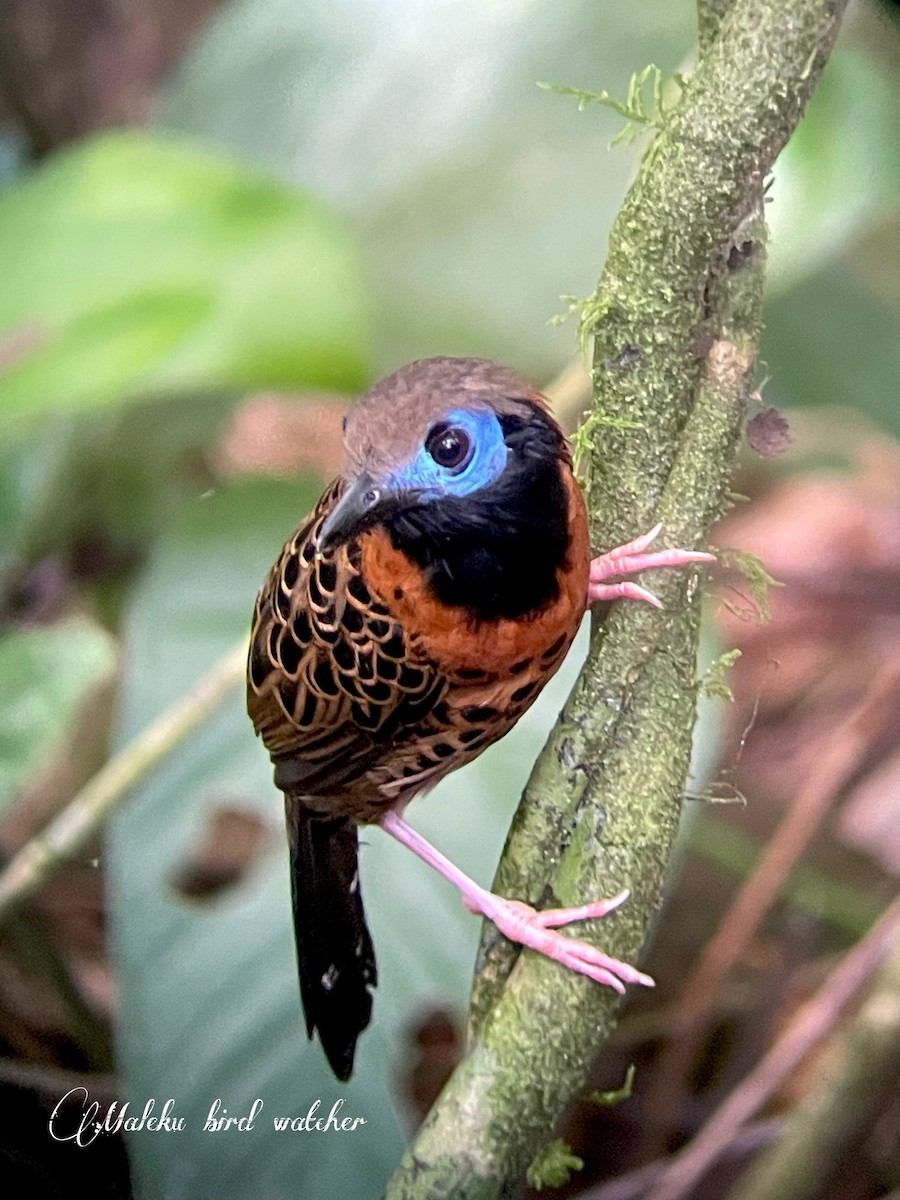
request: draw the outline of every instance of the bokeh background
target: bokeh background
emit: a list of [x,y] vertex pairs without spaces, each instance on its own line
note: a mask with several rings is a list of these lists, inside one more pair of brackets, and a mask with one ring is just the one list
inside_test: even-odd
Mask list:
[[[578,358],[575,323],[552,320],[595,286],[611,221],[637,164],[640,146],[606,149],[622,122],[535,86],[539,80],[625,95],[630,75],[655,61],[666,75],[690,70],[696,16],[689,0],[332,0],[80,0],[3,0],[0,26],[0,849],[7,860],[120,748],[187,692],[244,636],[261,576],[338,463],[341,410],[370,381],[410,359],[436,353],[487,354],[547,385]],[[778,163],[768,205],[772,237],[759,405],[783,410],[794,429],[791,450],[774,458],[745,450],[732,508],[715,541],[757,554],[784,587],[770,589],[772,620],[764,622],[740,572],[723,565],[710,586],[705,656],[742,648],[730,678],[736,702],[707,701],[699,727],[695,775],[670,905],[647,961],[659,988],[630,1002],[615,1043],[596,1064],[597,1087],[616,1087],[630,1061],[639,1064],[636,1096],[611,1111],[585,1105],[569,1114],[564,1134],[587,1165],[559,1195],[569,1195],[670,1148],[694,1129],[896,890],[900,843],[900,6],[859,0],[805,121]],[[302,1030],[294,969],[280,800],[237,691],[126,800],[95,847],[61,872],[0,934],[0,1153],[19,1192],[66,1197],[88,1184],[98,1197],[376,1197],[456,1055],[479,928],[449,887],[375,830],[364,835],[363,875],[381,972],[374,1014],[349,1085],[337,1085]],[[666,1119],[646,1110],[673,1003],[722,913],[823,756],[843,749],[829,798],[799,866],[714,999],[700,1049]],[[413,809],[416,825],[479,880],[491,877],[522,783],[584,655],[583,638],[562,674],[512,735]],[[86,1150],[48,1137],[48,1114],[65,1091],[83,1084],[100,1103],[174,1099],[184,1132],[100,1137]],[[900,1184],[900,1097],[894,1080],[852,1162],[835,1164],[841,1196],[866,1200]],[[316,1098],[326,1113],[337,1098],[367,1123],[351,1134],[274,1133],[273,1116],[303,1116]],[[242,1117],[258,1097],[265,1105],[253,1131],[204,1132],[212,1102]],[[776,1099],[788,1111],[816,1075],[809,1067]],[[583,403],[575,373],[561,390],[570,425]],[[725,1195],[728,1164],[708,1195]]]

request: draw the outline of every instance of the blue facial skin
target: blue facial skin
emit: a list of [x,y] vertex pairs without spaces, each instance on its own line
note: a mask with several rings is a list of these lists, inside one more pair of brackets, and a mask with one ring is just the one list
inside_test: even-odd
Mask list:
[[412,461],[393,474],[387,482],[390,488],[397,491],[414,490],[420,493],[419,499],[426,502],[449,496],[463,497],[486,487],[499,477],[506,465],[509,452],[504,440],[503,432],[496,414],[489,410],[476,411],[454,410],[446,413],[443,424],[464,430],[471,440],[472,450],[469,460],[460,467],[449,469],[438,464],[423,444]]

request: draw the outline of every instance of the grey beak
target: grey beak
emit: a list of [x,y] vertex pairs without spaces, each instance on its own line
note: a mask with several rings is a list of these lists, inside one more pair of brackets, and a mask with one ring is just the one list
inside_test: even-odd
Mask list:
[[376,522],[372,519],[382,497],[382,492],[367,475],[362,475],[348,487],[322,525],[316,549],[318,553],[325,553],[343,544]]

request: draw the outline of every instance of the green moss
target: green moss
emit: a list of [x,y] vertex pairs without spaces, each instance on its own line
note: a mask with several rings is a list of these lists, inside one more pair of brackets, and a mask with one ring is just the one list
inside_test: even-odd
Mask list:
[[741,655],[741,651],[737,649],[732,649],[723,653],[711,664],[698,684],[699,692],[703,695],[723,699],[732,703],[734,699],[733,693],[725,678],[726,673]]
[[636,1075],[636,1068],[634,1064],[630,1064],[628,1068],[622,1085],[617,1089],[602,1091],[594,1091],[591,1095],[592,1102],[604,1107],[613,1107],[632,1097],[634,1080]]
[[[542,82],[537,85],[543,89],[577,98],[579,112],[592,104],[606,107],[625,119],[626,125],[610,142],[610,148],[623,142],[629,143],[648,130],[661,131],[665,129],[670,109],[664,105],[664,78],[660,69],[654,64],[649,64],[646,68],[631,75],[626,101],[618,101],[606,90],[599,92],[561,85],[556,85]],[[676,73],[671,79],[682,91],[686,85],[682,76]]]
[[745,551],[730,547],[717,550],[717,555],[722,565],[735,567],[742,575],[758,612],[759,620],[768,621],[771,617],[768,593],[770,587],[783,587],[783,583],[771,575],[757,556]]
[[[592,419],[581,440],[590,465],[589,503],[595,545],[617,545],[662,519],[667,545],[698,545],[723,508],[752,376],[761,302],[764,230],[760,220],[762,179],[794,127],[833,43],[843,6],[838,0],[736,0],[709,7],[699,67],[670,110],[612,229],[607,266],[585,313],[585,329],[594,335]],[[635,960],[660,902],[688,767],[695,698],[701,572],[694,569],[648,573],[648,584],[664,602],[662,613],[639,604],[613,604],[605,620],[596,615],[588,661],[529,780],[495,879],[495,890],[535,904],[577,904],[630,886],[631,898],[618,911],[577,931],[618,958]],[[470,1017],[470,1048],[391,1183],[388,1198],[495,1197],[523,1173],[568,1103],[585,1084],[590,1058],[614,1026],[620,1003],[618,995],[527,951],[519,953],[488,927],[482,943]],[[751,216],[755,250],[739,273],[728,270],[728,248]]]
[[561,1139],[556,1139],[545,1146],[528,1167],[526,1174],[528,1184],[539,1191],[547,1187],[559,1187],[568,1182],[573,1171],[581,1171],[584,1166],[583,1160],[572,1152],[571,1148]]

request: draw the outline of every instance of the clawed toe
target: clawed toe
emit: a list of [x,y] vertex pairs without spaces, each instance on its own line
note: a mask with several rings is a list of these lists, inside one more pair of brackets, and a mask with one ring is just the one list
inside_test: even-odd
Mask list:
[[409,826],[400,814],[390,810],[381,819],[382,829],[411,849],[458,887],[466,907],[492,921],[504,936],[622,993],[626,984],[635,983],[650,987],[654,986],[653,980],[629,964],[614,959],[588,943],[567,937],[555,931],[557,927],[580,921],[602,917],[625,902],[629,893],[625,889],[613,897],[578,907],[549,909],[539,912],[527,904],[497,896],[476,883]]
[[610,584],[609,580],[632,575],[648,569],[670,568],[715,561],[715,555],[706,552],[674,548],[646,553],[647,548],[661,532],[662,525],[658,524],[647,533],[592,560],[589,568],[588,605],[601,601],[610,602],[621,598],[643,601],[661,609],[661,603],[653,593],[628,579]]
[[590,944],[555,933],[553,937],[558,940],[558,945],[553,947],[559,954],[550,952],[549,956],[598,982],[612,987],[621,994],[625,994],[625,984],[639,984],[649,987],[655,986],[652,978],[628,964],[609,956]]
[[528,947],[620,993],[624,993],[626,984],[633,983],[651,987],[655,984],[652,979],[629,964],[613,958],[588,943],[559,934],[554,928],[577,921],[602,917],[627,900],[628,892],[624,891],[612,898],[576,908],[546,910],[540,913],[522,902],[506,900],[492,895],[479,908],[510,940]]
[[628,889],[624,889],[613,897],[576,908],[566,908],[550,909],[538,911],[531,909],[534,922],[545,928],[552,928],[562,926],[577,921],[600,918],[619,907],[628,899],[630,894]]

